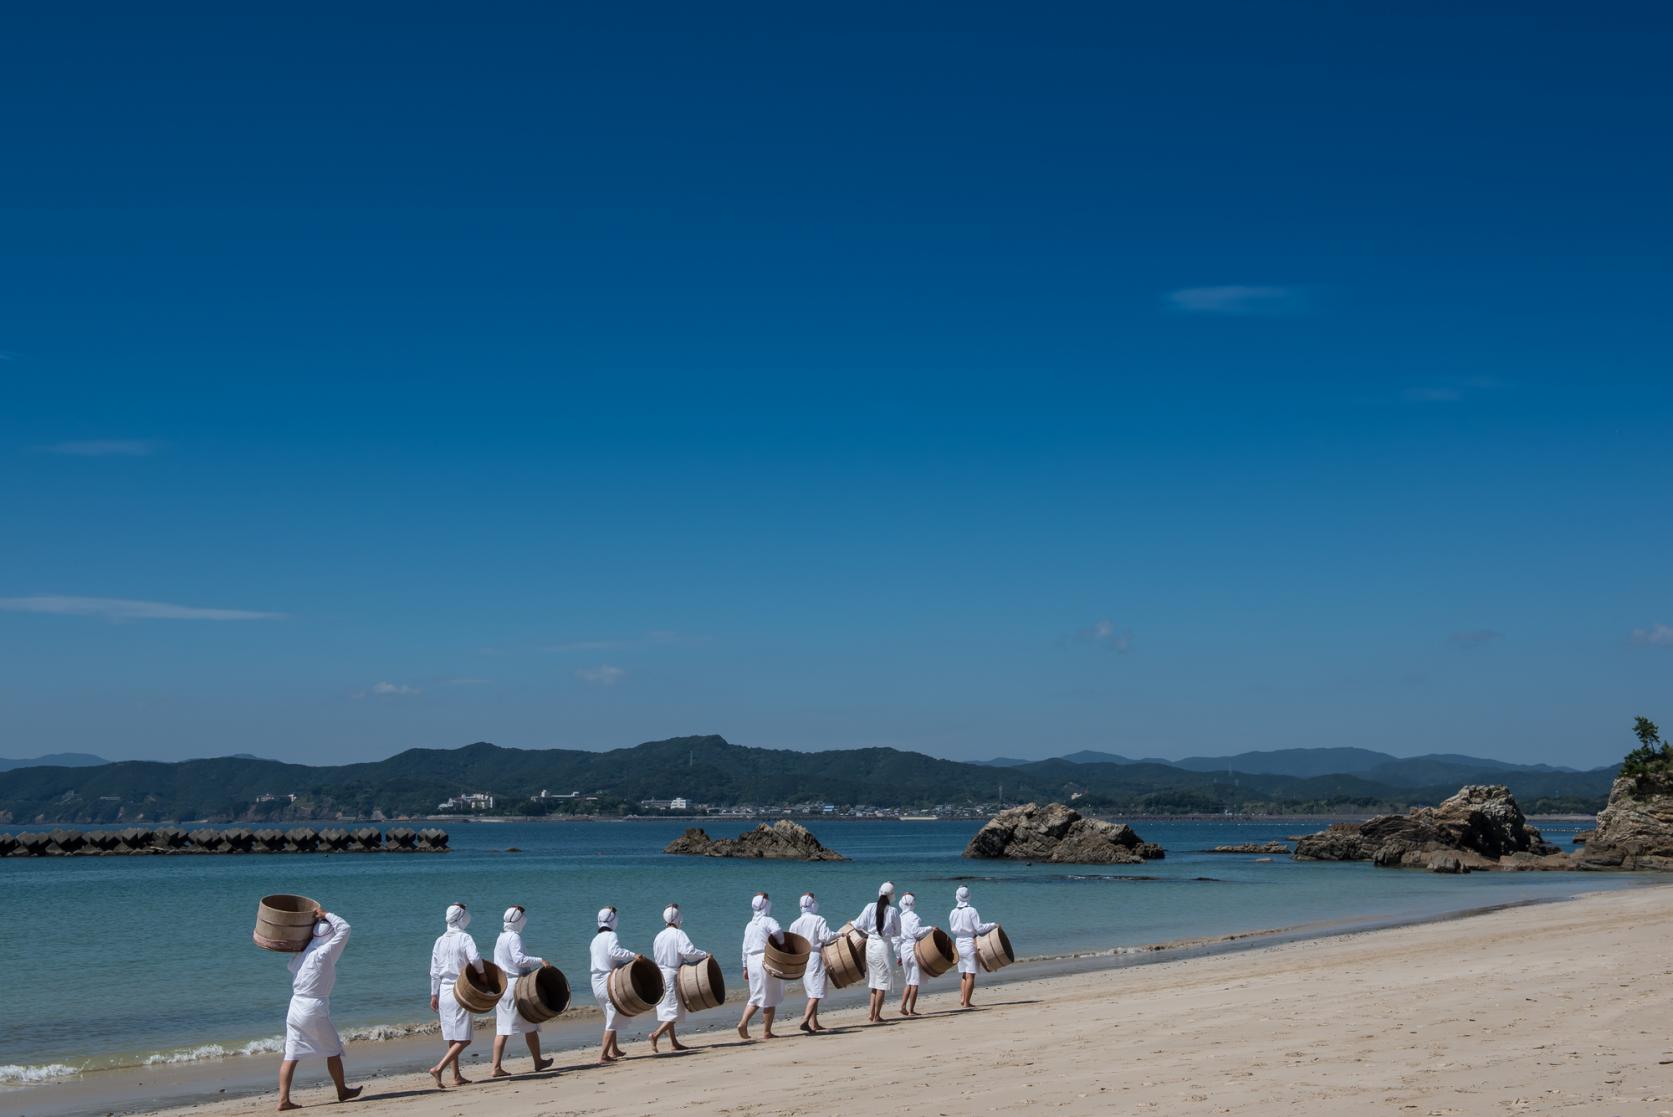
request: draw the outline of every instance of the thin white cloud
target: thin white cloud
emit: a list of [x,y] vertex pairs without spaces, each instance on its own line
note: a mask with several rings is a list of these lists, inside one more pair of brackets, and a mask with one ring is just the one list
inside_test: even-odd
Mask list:
[[422,693],[422,688],[385,681],[376,682],[370,689],[369,693],[375,696],[410,696]]
[[1307,301],[1302,291],[1294,287],[1267,285],[1221,285],[1178,289],[1167,293],[1165,303],[1174,310],[1191,314],[1246,315],[1297,313],[1307,308]]
[[539,650],[550,653],[576,653],[631,650],[652,647],[702,642],[704,638],[680,633],[670,630],[652,630],[639,637],[595,640],[571,641],[544,646]]
[[1505,382],[1494,377],[1474,376],[1407,388],[1402,393],[1402,398],[1408,403],[1445,403],[1456,402],[1485,393],[1501,390],[1508,386]]
[[1130,650],[1132,643],[1132,634],[1128,631],[1120,629],[1111,619],[1103,618],[1086,628],[1079,630],[1075,635],[1077,640],[1092,643],[1117,653],[1125,653]]
[[1477,629],[1453,632],[1447,636],[1447,644],[1465,650],[1472,650],[1503,638],[1503,634],[1495,630],[1485,629]]
[[284,613],[234,609],[210,608],[141,600],[70,596],[37,595],[21,597],[0,598],[0,611],[73,616],[91,616],[113,621],[160,620],[246,621],[284,618]]
[[42,447],[45,452],[60,455],[90,457],[140,457],[152,455],[161,447],[160,443],[150,440],[124,439],[66,441]]
[[1647,628],[1635,628],[1631,635],[1632,643],[1642,646],[1673,647],[1673,626],[1659,623]]
[[623,668],[607,664],[602,664],[596,667],[578,669],[575,673],[577,678],[592,685],[611,686],[619,682],[627,673]]

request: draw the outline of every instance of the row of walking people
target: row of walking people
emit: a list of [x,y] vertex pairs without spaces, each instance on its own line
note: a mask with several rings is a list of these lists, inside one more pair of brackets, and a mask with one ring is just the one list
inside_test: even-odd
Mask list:
[[[359,1095],[360,1089],[347,1087],[343,1076],[341,1039],[331,1021],[329,996],[335,981],[335,965],[348,940],[350,926],[340,916],[319,910],[310,944],[290,959],[293,993],[287,1020],[285,1052],[280,1071],[280,1111],[296,1108],[289,1098],[297,1062],[303,1057],[324,1057],[341,1101]],[[869,1022],[879,1023],[898,968],[904,980],[900,1016],[915,1017],[921,976],[915,944],[935,931],[917,914],[915,896],[905,892],[896,907],[893,884],[885,881],[875,898],[851,922],[865,937],[865,971],[870,997]],[[483,959],[468,929],[472,915],[464,903],[454,903],[445,912],[446,928],[433,944],[430,967],[430,1008],[436,1012],[446,1047],[441,1059],[427,1070],[439,1088],[468,1085],[458,1062],[472,1041],[473,1016],[454,994],[459,976],[467,967],[484,976]],[[509,1038],[522,1034],[537,1073],[553,1065],[540,1051],[540,1025],[520,1014],[515,998],[515,980],[553,963],[528,951],[522,938],[529,919],[523,904],[505,909],[492,960],[505,976],[505,990],[496,1005],[491,1076],[507,1077],[503,1062]],[[754,1016],[763,1016],[763,1039],[779,1038],[772,1029],[787,983],[766,970],[765,955],[769,942],[785,930],[773,916],[769,894],[754,894],[742,937],[741,972],[749,994],[736,1030],[747,1041]],[[664,927],[654,939],[650,959],[661,970],[663,993],[655,1008],[658,1024],[648,1037],[655,1053],[665,1038],[674,1050],[685,1050],[675,1031],[687,1013],[677,989],[679,968],[711,957],[686,934],[679,904],[670,904],[662,913]],[[625,1055],[618,1038],[618,1011],[610,997],[609,982],[613,971],[647,957],[623,947],[618,934],[619,912],[612,906],[599,910],[589,952],[590,987],[605,1018],[598,1063],[612,1064]],[[787,931],[808,941],[812,949],[800,982],[807,1001],[798,1030],[810,1035],[825,1031],[817,1015],[829,982],[822,949],[842,936],[820,913],[817,897],[810,891],[799,897],[800,912]],[[947,928],[956,946],[961,1008],[971,1008],[977,969],[975,939],[997,926],[981,919],[965,886],[958,887]]]

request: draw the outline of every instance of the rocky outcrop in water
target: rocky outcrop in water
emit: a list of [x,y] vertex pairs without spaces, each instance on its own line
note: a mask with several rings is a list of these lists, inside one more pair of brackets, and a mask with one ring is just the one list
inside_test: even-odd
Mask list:
[[1508,789],[1499,785],[1470,785],[1436,807],[1416,807],[1404,815],[1383,815],[1358,824],[1341,823],[1298,840],[1294,853],[1296,860],[1370,860],[1379,866],[1428,868],[1437,872],[1461,872],[1490,868],[1571,868],[1570,860],[1528,823]]
[[964,858],[998,858],[1069,864],[1133,864],[1165,856],[1162,846],[1144,840],[1128,825],[1088,819],[1063,804],[1053,803],[1044,807],[1031,803],[1003,811],[985,824],[965,848]]
[[781,819],[770,825],[763,823],[733,839],[710,838],[701,828],[691,828],[664,848],[664,853],[682,855],[737,858],[775,859],[810,861],[846,861],[846,857],[822,845],[806,828],[795,822]]
[[1290,852],[1290,847],[1282,842],[1276,841],[1222,845],[1216,846],[1206,852],[1217,854],[1260,854],[1264,855],[1281,854],[1286,854]]
[[1582,848],[1573,855],[1576,867],[1584,869],[1627,869],[1673,871],[1673,775],[1659,774],[1623,776],[1614,781],[1606,807],[1598,814],[1596,830],[1587,833]]

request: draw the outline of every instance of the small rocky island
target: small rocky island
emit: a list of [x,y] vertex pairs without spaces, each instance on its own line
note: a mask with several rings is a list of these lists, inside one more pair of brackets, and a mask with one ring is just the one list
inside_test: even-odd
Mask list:
[[965,848],[964,858],[999,858],[1051,863],[1086,864],[1133,864],[1164,857],[1165,853],[1159,844],[1143,841],[1130,826],[1086,818],[1063,804],[1053,803],[1043,807],[1033,803],[1005,810],[986,823]]
[[1218,845],[1205,852],[1216,854],[1245,854],[1278,855],[1290,853],[1290,847],[1283,842],[1274,840],[1266,842],[1258,842]]
[[691,828],[664,848],[664,853],[678,855],[811,861],[846,861],[845,856],[824,846],[803,826],[793,821],[780,819],[770,825],[763,823],[733,839],[711,838],[702,828]]
[[1597,817],[1597,828],[1576,837],[1582,848],[1572,855],[1577,868],[1673,871],[1673,745],[1662,741],[1656,724],[1640,717],[1635,730],[1641,745],[1626,757],[1619,777],[1613,782],[1607,804]]
[[1381,815],[1362,823],[1340,823],[1298,840],[1294,853],[1296,860],[1343,861],[1369,860],[1384,867],[1420,867],[1436,872],[1456,873],[1482,869],[1566,869],[1574,867],[1568,858],[1529,824],[1511,793],[1502,785],[1468,785],[1436,807],[1416,807],[1404,815]]

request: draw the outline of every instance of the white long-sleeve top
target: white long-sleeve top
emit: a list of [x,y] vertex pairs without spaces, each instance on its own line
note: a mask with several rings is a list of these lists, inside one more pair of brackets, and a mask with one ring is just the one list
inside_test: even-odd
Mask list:
[[505,974],[508,981],[540,968],[544,963],[543,958],[526,954],[521,934],[513,931],[502,931],[497,940],[494,951],[494,962]]
[[854,926],[869,935],[879,935],[891,945],[897,945],[901,934],[901,927],[898,909],[891,905],[885,908],[881,927],[876,926],[876,901],[866,906],[853,921]]
[[288,967],[293,977],[293,994],[324,999],[330,996],[335,982],[335,964],[345,948],[351,929],[347,921],[333,914],[326,914],[325,920],[331,930],[327,935],[313,937],[305,948],[289,961]]
[[922,920],[917,911],[902,911],[900,918],[900,937],[902,941],[915,943],[933,933],[934,928],[923,924]]
[[590,950],[590,965],[592,975],[607,974],[615,969],[632,962],[638,957],[635,953],[620,946],[619,939],[615,931],[607,930],[598,932],[591,941]]
[[972,938],[992,930],[998,924],[982,921],[977,910],[972,906],[966,905],[952,910],[949,916],[949,931],[956,938]]
[[824,917],[815,913],[804,913],[789,925],[789,932],[800,936],[808,940],[816,951],[840,937],[832,931]]
[[751,955],[759,955],[764,953],[770,936],[781,932],[782,928],[775,919],[770,916],[757,915],[752,917],[745,927],[742,943],[742,963],[747,969]]
[[698,949],[682,929],[675,926],[668,926],[656,936],[653,946],[653,959],[663,969],[677,969],[683,964],[702,961],[710,956],[709,952]]
[[480,975],[483,971],[482,959],[473,938],[465,932],[451,927],[437,938],[433,947],[430,969],[430,989],[432,997],[437,996],[445,985],[450,987],[456,982],[461,971],[468,964]]

